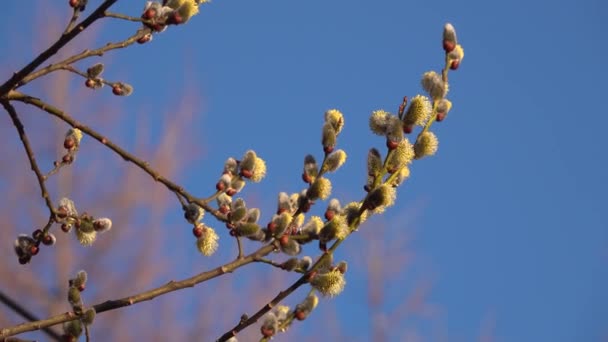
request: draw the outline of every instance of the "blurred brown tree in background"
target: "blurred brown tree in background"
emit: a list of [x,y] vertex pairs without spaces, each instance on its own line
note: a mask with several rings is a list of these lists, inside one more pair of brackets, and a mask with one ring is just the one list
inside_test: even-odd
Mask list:
[[[43,319],[71,311],[66,295],[69,281],[79,269],[85,269],[92,284],[82,294],[85,307],[142,292],[176,279],[186,278],[234,258],[234,247],[225,242],[226,249],[214,263],[192,262],[190,254],[182,251],[161,254],[165,241],[175,238],[173,232],[163,223],[176,216],[175,195],[188,206],[192,201],[178,191],[170,191],[136,166],[109,152],[105,143],[88,143],[82,146],[77,159],[44,181],[55,204],[63,197],[69,197],[88,212],[111,218],[120,228],[105,234],[89,247],[82,248],[71,235],[64,238],[52,214],[49,220],[34,173],[28,172],[33,158],[28,158],[11,121],[17,113],[26,131],[39,167],[46,173],[54,160],[65,152],[63,137],[69,122],[39,110],[46,109],[14,90],[24,78],[48,64],[45,57],[38,64],[4,83],[0,97],[9,115],[5,116],[0,131],[5,138],[0,155],[0,187],[5,194],[0,211],[3,223],[0,238],[6,245],[27,227],[42,228],[41,222],[50,221],[46,229],[59,237],[52,248],[40,247],[26,267],[19,265],[12,248],[0,248],[4,262],[0,263],[1,289],[5,304],[11,302]],[[232,275],[226,274],[196,287],[148,301],[144,300],[135,307],[110,311],[96,318],[89,339],[120,341],[144,340],[155,341],[210,340],[236,323],[234,333],[244,341],[260,339],[260,329],[241,330],[256,322],[275,307],[267,304],[274,294],[287,295],[313,278],[322,267],[334,267],[330,248],[296,283],[286,278],[284,272],[259,262],[257,255],[251,258],[252,264]],[[204,149],[193,130],[198,119],[195,115],[199,100],[188,91],[165,111],[162,135],[153,135],[145,107],[133,115],[137,123],[135,131],[121,126],[124,114],[119,103],[105,103],[96,98],[97,93],[81,86],[82,78],[68,72],[50,72],[29,86],[27,91],[68,113],[78,113],[78,120],[106,135],[112,142],[148,162],[150,167],[164,179],[177,180],[193,161],[188,156],[202,154]],[[413,285],[415,290],[405,294],[393,312],[382,311],[385,289],[394,278],[406,272],[411,257],[406,234],[400,239],[387,239],[382,227],[376,227],[374,235],[362,230],[369,249],[365,258],[357,259],[357,253],[345,246],[346,254],[353,255],[355,265],[364,265],[368,291],[367,306],[375,340],[388,340],[388,326],[399,326],[406,317],[413,315],[432,322],[441,341],[441,309],[427,303],[426,298],[431,284],[426,280]],[[109,13],[108,9],[115,1],[104,1],[95,8],[83,8],[86,1],[69,1],[74,9],[71,21],[83,23],[108,17],[145,22],[132,43],[168,26],[184,23],[190,18],[183,6],[200,6],[195,0],[163,1],[157,8],[148,4],[141,18]],[[84,27],[81,39],[44,56],[58,62],[91,48],[90,43],[104,26],[70,25],[58,39],[58,31],[62,33],[65,17],[48,15],[55,7],[44,8],[44,35],[31,39],[37,52],[39,46],[52,46],[58,42],[68,43]],[[336,340],[356,340],[332,315],[334,302],[323,301],[324,309],[314,314],[316,330],[289,329],[284,336],[286,340],[307,338],[321,340],[330,336]],[[0,313],[0,337],[5,329],[22,323],[24,318],[13,310],[2,309]],[[382,183],[371,181],[368,194],[359,204],[358,217],[390,203],[374,204],[369,195]],[[44,339],[65,334],[56,323],[42,326],[47,334],[31,333],[36,337]],[[280,238],[266,231],[266,246],[271,246],[260,257],[284,247]],[[447,69],[457,68],[462,56],[447,53],[443,82],[447,83]],[[434,98],[430,122],[443,120],[439,109],[443,94]],[[413,325],[402,328],[402,340],[416,340],[418,335]],[[189,262],[194,266],[190,274],[175,274],[174,265]],[[406,134],[414,124],[405,119],[407,100],[403,100],[400,116]],[[419,138],[411,148],[412,157],[422,158],[423,142]],[[393,151],[402,140],[403,132],[393,141],[387,132],[388,151]],[[235,321],[243,312],[260,307],[256,315]],[[171,7],[171,12],[149,14],[147,10]],[[295,216],[304,211],[307,199],[299,202]],[[244,287],[234,284],[235,275],[248,284]],[[361,221],[355,218],[349,228],[357,228]],[[297,317],[297,309],[292,309],[290,321]],[[112,55],[104,56],[104,64],[112,61]],[[291,299],[292,308],[303,298]],[[78,319],[78,313],[61,321]],[[323,164],[332,151],[327,147]],[[248,197],[248,205],[255,204],[255,198]],[[219,216],[225,223],[230,221],[229,216]],[[177,319],[188,314],[189,320]],[[390,174],[402,175],[394,169]],[[446,53],[455,48],[447,46]]]

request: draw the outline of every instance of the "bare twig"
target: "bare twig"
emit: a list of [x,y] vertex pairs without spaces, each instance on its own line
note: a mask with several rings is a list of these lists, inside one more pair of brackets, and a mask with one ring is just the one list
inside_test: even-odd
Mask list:
[[[128,306],[145,301],[151,300],[159,296],[186,288],[194,286],[227,273],[230,273],[241,267],[253,262],[257,259],[266,256],[277,248],[275,244],[269,244],[260,248],[254,252],[246,256],[223,265],[211,270],[180,281],[171,281],[164,285],[141,293],[115,300],[110,300],[93,306],[97,313],[100,313]],[[25,323],[11,327],[0,329],[0,338],[4,338],[25,332],[39,329],[51,326],[79,318],[74,312],[68,312],[63,314],[58,315],[42,320],[34,321]]]
[[15,86],[20,87],[40,77],[48,74],[54,71],[62,69],[71,64],[86,58],[94,56],[102,56],[105,52],[126,47],[135,43],[140,38],[151,32],[149,28],[141,28],[133,35],[122,41],[114,43],[109,43],[102,47],[92,50],[85,50],[79,54],[67,58],[55,64],[51,64],[22,78]]
[[[24,318],[30,321],[36,321],[40,319],[26,309],[7,295],[0,291],[0,302],[1,302],[10,308],[18,314]],[[41,329],[47,335],[57,341],[63,341],[60,334],[59,334],[49,327],[46,327]]]
[[252,316],[247,318],[246,320],[242,320],[233,328],[229,331],[222,335],[216,342],[223,342],[235,336],[239,332],[258,321],[261,317],[269,311],[303,284],[307,283],[308,274],[305,274],[284,291],[279,292],[279,294],[268,303],[264,305],[261,309]]
[[125,15],[119,13],[115,13],[107,11],[104,14],[105,17],[107,17],[119,19],[136,22],[145,22],[147,21],[141,18]]
[[21,92],[13,91],[9,95],[9,99],[16,100],[33,105],[57,117],[71,126],[80,130],[103,144],[119,155],[125,160],[131,162],[150,175],[156,181],[161,183],[171,191],[182,196],[190,203],[195,203],[211,214],[219,220],[223,222],[227,222],[226,216],[212,207],[206,202],[193,196],[182,187],[171,181],[163,177],[160,173],[155,170],[146,162],[136,157],[111,141],[96,131],[87,126],[80,123],[66,113],[55,107],[48,104],[37,98],[20,93]]
[[243,258],[244,255],[243,248],[240,236],[235,236],[237,243],[238,248],[238,252],[237,259],[239,259]]
[[118,0],[105,0],[102,4],[85,19],[77,25],[77,29],[72,30],[68,33],[64,34],[52,45],[43,52],[31,62],[13,75],[10,79],[0,86],[0,98],[4,97],[11,90],[38,67],[52,56],[56,54],[59,50],[94,22],[103,16],[103,13],[114,4]]
[[25,150],[31,166],[32,171],[35,173],[41,191],[41,195],[45,202],[50,212],[51,217],[53,217],[55,210],[48,191],[45,185],[45,178],[38,166],[31,146],[23,125],[19,118],[15,108],[7,101],[2,101],[2,105],[12,119],[13,123],[17,130]]
[[[71,65],[64,65],[59,68],[60,69],[65,70],[78,75],[88,80],[89,76],[88,74],[84,72],[79,70]],[[98,78],[98,80],[102,83],[111,87],[112,87],[114,83],[106,80]]]
[[82,12],[80,6],[78,6],[73,9],[73,12],[69,22],[64,31],[63,34],[64,35],[70,32],[74,27],[79,17],[81,12]]
[[[256,260],[255,261],[255,262],[264,263],[280,269],[286,271],[285,267],[284,267],[283,263],[279,263],[265,258],[260,258]],[[297,268],[293,270],[290,272],[304,273],[306,272],[299,268]]]

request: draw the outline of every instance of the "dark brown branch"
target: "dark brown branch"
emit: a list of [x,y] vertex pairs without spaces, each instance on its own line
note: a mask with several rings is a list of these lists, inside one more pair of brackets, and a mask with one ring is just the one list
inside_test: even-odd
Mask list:
[[13,75],[10,79],[0,86],[0,98],[3,97],[27,76],[31,73],[38,67],[52,56],[56,54],[59,50],[99,18],[103,17],[104,12],[114,4],[118,0],[105,0],[102,4],[85,19],[76,26],[78,27],[61,36],[56,42],[43,52],[31,62]]
[[[26,309],[7,295],[0,291],[0,302],[1,302],[10,308],[15,312],[27,320],[32,321],[37,321],[40,319]],[[41,329],[47,335],[57,341],[63,341],[60,334],[59,334],[49,327],[46,327]]]
[[2,105],[12,119],[13,123],[17,130],[20,138],[25,149],[32,170],[35,174],[40,188],[42,198],[44,199],[52,217],[54,216],[55,210],[48,191],[45,185],[45,178],[38,166],[31,146],[23,125],[19,118],[15,108],[7,101],[2,101]]
[[148,163],[134,156],[96,131],[87,126],[80,123],[66,113],[55,107],[48,104],[37,98],[20,93],[16,91],[12,91],[9,95],[10,99],[19,101],[33,105],[57,117],[71,126],[80,130],[103,144],[119,155],[125,160],[134,164],[151,176],[154,180],[161,183],[171,191],[183,197],[190,203],[195,203],[214,216],[221,221],[226,222],[226,217],[203,200],[197,198],[187,192],[184,188],[165,178],[158,172],[151,167]]
[[307,283],[308,274],[305,274],[284,291],[279,292],[279,294],[252,316],[245,320],[241,320],[234,328],[227,332],[218,339],[217,342],[224,342],[233,337],[239,332],[258,321],[259,319],[273,308],[285,298],[288,296],[303,284]]
[[[253,262],[257,259],[266,256],[277,248],[274,244],[269,244],[248,255],[243,258],[237,259],[224,265],[211,270],[180,281],[171,281],[164,285],[141,293],[115,300],[110,300],[93,306],[97,313],[100,313],[132,305],[141,302],[151,300],[157,297],[165,294],[194,286],[227,273],[230,273],[241,267]],[[66,312],[66,313],[54,316],[47,319],[30,322],[25,323],[8,328],[0,329],[0,338],[4,338],[25,332],[36,330],[73,320],[79,317],[73,312]]]

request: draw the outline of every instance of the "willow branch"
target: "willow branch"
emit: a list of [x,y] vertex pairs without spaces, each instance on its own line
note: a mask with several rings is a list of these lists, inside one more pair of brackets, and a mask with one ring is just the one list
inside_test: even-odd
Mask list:
[[43,198],[50,212],[51,217],[54,217],[55,210],[48,191],[45,185],[45,177],[42,173],[36,161],[32,147],[26,134],[25,129],[14,107],[7,101],[2,101],[3,106],[11,118],[13,123],[17,130],[29,160],[32,171],[35,173],[40,189],[42,198]]
[[123,41],[112,43],[107,43],[105,46],[92,50],[87,49],[80,53],[65,59],[55,64],[51,64],[41,69],[26,76],[16,84],[18,88],[38,78],[57,70],[63,69],[67,66],[83,59],[94,56],[101,56],[105,53],[112,50],[124,48],[133,44],[138,40],[150,32],[150,28],[141,28],[133,35]]
[[119,13],[115,13],[107,11],[104,14],[105,17],[107,17],[125,20],[127,21],[138,22],[147,22],[146,20],[136,17],[125,15]]
[[[37,317],[28,310],[15,301],[4,293],[0,291],[0,301],[22,317],[30,321],[37,321],[40,319]],[[41,329],[45,334],[57,341],[63,341],[62,336],[49,327],[46,327]]]
[[168,189],[178,195],[180,195],[190,203],[195,203],[221,221],[226,222],[226,216],[211,206],[205,201],[195,197],[180,186],[163,176],[146,162],[138,158],[125,150],[95,130],[77,121],[69,115],[56,107],[52,106],[37,98],[15,91],[11,91],[9,95],[9,99],[26,103],[35,106],[48,113],[62,120],[72,127],[80,130],[84,133],[106,146],[124,159],[134,164],[144,171],[156,181],[162,184]]
[[78,6],[74,8],[73,9],[72,15],[63,33],[64,35],[72,31],[80,15],[81,11],[80,6]]
[[103,16],[104,12],[114,4],[118,0],[105,0],[102,4],[85,19],[77,25],[77,27],[69,32],[64,34],[52,45],[43,52],[31,62],[13,75],[10,79],[0,86],[0,97],[4,97],[11,90],[16,86],[27,76],[43,63],[58,52],[59,50],[94,22]]
[[[97,313],[100,313],[121,308],[145,301],[148,301],[165,294],[187,288],[189,288],[227,273],[230,273],[241,267],[253,262],[258,258],[266,256],[277,248],[274,244],[268,244],[243,258],[235,260],[211,270],[180,281],[170,281],[165,285],[143,292],[130,296],[114,300],[110,300],[94,305],[93,307]],[[46,319],[25,323],[11,327],[0,329],[0,339],[29,331],[36,330],[80,318],[73,312],[67,312]]]

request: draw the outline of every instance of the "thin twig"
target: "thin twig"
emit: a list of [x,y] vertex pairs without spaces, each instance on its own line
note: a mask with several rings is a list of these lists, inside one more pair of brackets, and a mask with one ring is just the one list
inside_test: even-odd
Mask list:
[[238,248],[238,252],[237,259],[239,259],[243,258],[244,255],[243,248],[240,236],[235,236],[237,243]]
[[90,335],[89,328],[87,324],[82,324],[84,325],[85,335],[86,342],[90,342]]
[[239,332],[258,321],[261,317],[269,311],[303,284],[307,283],[308,273],[302,276],[288,288],[281,292],[261,309],[252,316],[247,318],[246,320],[242,320],[233,328],[229,331],[222,335],[216,342],[222,342],[226,341],[235,336]]
[[[71,65],[64,65],[59,68],[60,69],[65,70],[71,72],[80,76],[86,79],[90,79],[88,74],[84,72],[79,70]],[[100,82],[111,87],[114,85],[114,82],[111,82],[104,79],[98,78],[97,78]]]
[[23,125],[19,118],[15,108],[7,101],[2,101],[2,105],[12,119],[13,123],[17,130],[29,160],[32,171],[35,173],[40,189],[42,198],[44,199],[52,217],[55,212],[54,206],[52,202],[48,191],[45,185],[45,178],[38,166],[28,138]]
[[136,22],[145,22],[147,21],[141,18],[125,15],[119,13],[115,13],[107,11],[104,14],[105,17],[107,17],[119,19]]
[[195,197],[188,192],[182,187],[162,176],[159,172],[154,169],[146,162],[136,157],[111,141],[96,131],[87,126],[80,123],[66,113],[55,107],[46,103],[39,99],[31,96],[26,95],[16,91],[12,91],[9,95],[9,99],[15,100],[33,105],[57,117],[71,126],[80,130],[103,144],[119,155],[125,160],[134,164],[144,171],[156,181],[161,183],[171,191],[182,196],[190,203],[195,203],[211,214],[219,220],[223,222],[227,222],[226,216],[202,200]]
[[[257,262],[267,264],[285,271],[287,271],[285,268],[283,263],[279,263],[265,258],[260,258],[254,261]],[[304,273],[306,273],[306,271],[301,269],[302,268],[298,268],[291,270],[291,272]]]
[[64,31],[63,34],[64,35],[70,32],[74,27],[79,17],[81,12],[82,12],[80,6],[78,6],[73,9],[73,12],[69,22]]
[[67,58],[55,64],[51,64],[22,78],[15,86],[20,87],[40,77],[48,74],[54,71],[65,68],[65,66],[69,65],[86,58],[94,56],[102,56],[105,52],[126,47],[135,43],[140,38],[151,32],[149,28],[141,28],[133,35],[122,41],[114,43],[109,43],[102,47],[92,50],[85,50],[79,54]]
[[[27,320],[32,321],[37,321],[40,319],[26,309],[7,295],[0,291],[0,302],[1,302],[10,308],[18,314]],[[45,327],[41,329],[41,330],[50,337],[57,341],[63,341],[62,336],[49,327]]]
[[0,98],[4,97],[11,90],[38,67],[47,60],[54,55],[64,46],[94,22],[103,16],[103,13],[114,4],[118,0],[105,0],[102,4],[85,19],[77,25],[77,29],[72,30],[68,33],[63,35],[52,45],[43,52],[31,62],[13,75],[10,79],[0,86]]
[[[277,249],[276,244],[268,244],[243,258],[235,260],[211,270],[180,281],[170,281],[165,285],[130,296],[114,300],[109,300],[93,306],[97,313],[100,313],[128,306],[145,301],[151,300],[157,297],[165,294],[194,286],[227,273],[230,273],[241,267],[253,262],[257,259],[265,256]],[[25,332],[40,329],[80,318],[73,312],[68,312],[63,314],[58,315],[42,320],[29,322],[6,328],[0,329],[0,338],[4,338]]]

